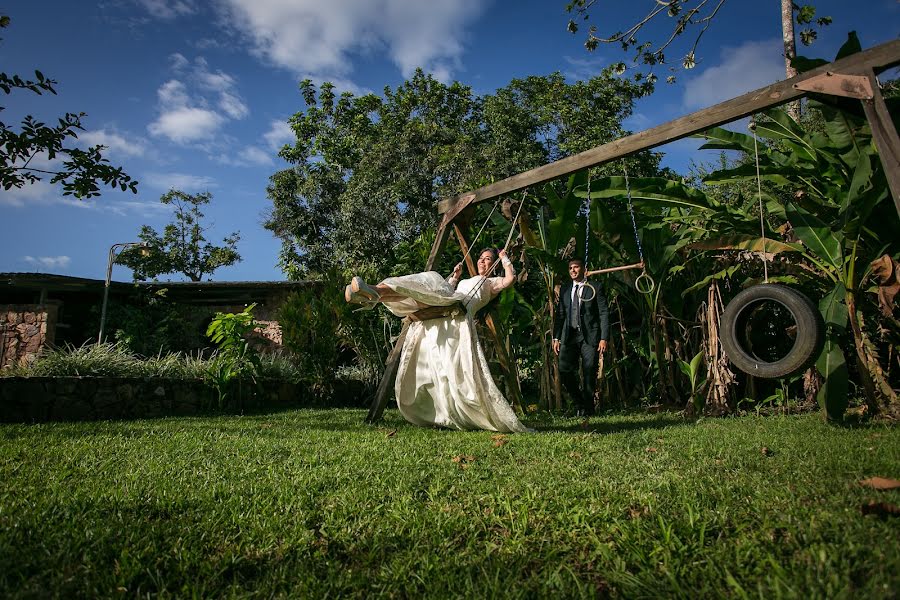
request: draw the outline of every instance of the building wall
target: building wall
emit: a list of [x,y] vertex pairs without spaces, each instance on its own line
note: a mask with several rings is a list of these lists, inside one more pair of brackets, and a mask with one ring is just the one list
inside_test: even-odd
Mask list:
[[0,305],[0,368],[27,362],[32,362],[45,345],[54,343],[58,308],[56,304],[32,305],[8,305]]

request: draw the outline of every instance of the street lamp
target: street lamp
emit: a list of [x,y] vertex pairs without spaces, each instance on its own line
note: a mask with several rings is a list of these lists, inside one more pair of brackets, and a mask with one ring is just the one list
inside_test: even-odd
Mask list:
[[100,329],[98,337],[98,345],[103,343],[105,321],[107,306],[109,289],[111,281],[112,269],[117,255],[126,248],[136,246],[141,248],[141,254],[145,256],[149,255],[149,245],[145,242],[131,242],[129,243],[117,243],[112,245],[109,250],[107,271],[106,274],[100,321]]

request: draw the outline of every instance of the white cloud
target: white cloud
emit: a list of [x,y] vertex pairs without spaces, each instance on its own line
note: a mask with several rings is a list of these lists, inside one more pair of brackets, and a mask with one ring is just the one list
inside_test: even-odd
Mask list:
[[752,42],[746,42],[739,46],[722,49],[720,64],[707,68],[699,75],[686,81],[683,101],[686,108],[697,109],[713,105],[783,79],[785,75],[781,41],[777,39]]
[[285,144],[291,143],[295,141],[296,137],[292,129],[285,121],[271,121],[269,131],[264,134],[263,138],[270,150],[277,151]]
[[639,132],[648,128],[652,122],[648,116],[641,112],[637,112],[624,119],[622,123],[623,127],[634,132]]
[[188,59],[179,53],[173,53],[170,57],[170,64],[171,68],[175,71],[180,71],[187,67],[189,63]]
[[239,158],[249,163],[262,166],[274,164],[270,153],[256,146],[251,146],[242,150],[239,154]]
[[0,192],[0,206],[23,207],[27,204],[42,203],[50,203],[54,198],[58,198],[61,194],[57,187],[42,180],[31,184],[27,184],[20,188],[13,188]]
[[174,54],[169,57],[174,71],[188,81],[173,78],[161,85],[157,92],[160,113],[158,118],[147,127],[152,136],[165,137],[176,144],[188,144],[212,139],[229,119],[243,119],[249,115],[249,109],[237,92],[235,78],[222,71],[211,71],[206,60],[201,57],[196,59],[192,68],[188,73],[187,68],[190,63],[181,54]]
[[26,263],[46,269],[51,270],[63,270],[67,268],[71,262],[71,258],[69,256],[61,255],[62,256],[48,257],[42,257],[24,256],[23,259]]
[[142,182],[151,187],[162,190],[176,189],[187,192],[205,191],[210,188],[214,188],[218,185],[215,180],[209,177],[178,173],[164,173],[152,172],[145,175]]
[[223,117],[212,111],[200,108],[181,107],[164,113],[154,122],[149,125],[148,130],[153,136],[163,136],[178,144],[184,144],[211,138],[217,131],[224,121]]
[[177,108],[187,105],[190,101],[185,84],[177,80],[169,80],[158,89],[157,93],[160,104],[165,108]]
[[569,56],[564,56],[564,60],[568,63],[569,67],[562,73],[569,81],[585,81],[597,76],[599,76],[606,64],[606,60],[602,58],[577,58]]
[[79,140],[84,144],[88,146],[102,145],[107,148],[103,155],[132,156],[141,157],[145,155],[147,148],[146,142],[142,139],[138,138],[132,139],[127,139],[120,133],[116,131],[103,128],[104,129],[83,132],[79,134]]
[[227,115],[233,119],[244,119],[249,113],[249,108],[243,103],[239,97],[227,92],[222,92],[219,97],[219,106]]
[[221,21],[237,29],[249,40],[255,54],[305,77],[334,80],[351,72],[353,55],[384,50],[406,77],[420,66],[442,80],[448,80],[460,65],[465,27],[482,13],[486,4],[479,0],[333,0],[223,0],[219,6],[226,8]]
[[221,163],[230,166],[238,167],[269,166],[274,164],[273,156],[271,152],[257,146],[249,146],[239,151],[235,159],[226,154],[220,154],[216,159]]
[[153,16],[157,18],[169,20],[181,16],[190,15],[196,13],[197,9],[193,0],[137,0],[138,3]]

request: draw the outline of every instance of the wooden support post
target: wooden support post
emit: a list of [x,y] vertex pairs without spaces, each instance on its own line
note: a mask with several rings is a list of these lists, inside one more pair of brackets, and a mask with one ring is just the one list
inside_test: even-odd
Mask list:
[[[409,320],[404,320],[402,328],[397,340],[386,361],[385,369],[366,418],[366,423],[373,423],[380,419],[386,406],[389,395],[396,376],[400,357],[409,326]],[[443,221],[438,229],[435,241],[426,264],[425,271],[431,270],[443,251],[451,231]]]
[[889,113],[876,80],[874,72],[870,70],[869,75],[873,89],[872,99],[863,99],[862,103],[883,166],[898,216],[900,218],[900,138]]
[[829,95],[859,99],[862,103],[888,182],[898,215],[900,217],[900,138],[894,125],[883,98],[873,68],[867,68],[862,75],[851,74],[829,71],[794,85],[795,89]]

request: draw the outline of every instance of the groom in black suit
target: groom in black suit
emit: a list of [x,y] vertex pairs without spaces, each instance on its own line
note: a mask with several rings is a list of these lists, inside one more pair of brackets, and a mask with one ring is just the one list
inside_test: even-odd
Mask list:
[[[561,287],[557,304],[554,331],[553,348],[559,359],[560,374],[563,385],[578,407],[586,416],[594,413],[594,393],[600,354],[606,350],[609,328],[608,307],[599,282],[590,283],[591,288],[586,283],[584,262],[579,259],[571,259],[568,264],[568,271],[571,281]],[[582,370],[583,385],[579,386],[578,374],[579,364]]]

